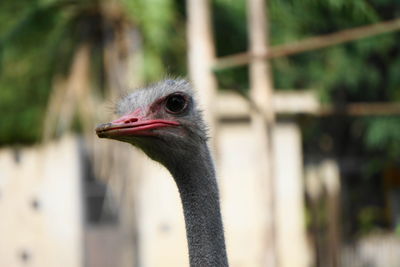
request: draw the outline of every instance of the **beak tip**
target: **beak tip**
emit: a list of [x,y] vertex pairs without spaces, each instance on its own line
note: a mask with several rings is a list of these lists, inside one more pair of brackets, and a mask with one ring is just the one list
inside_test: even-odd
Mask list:
[[97,125],[95,129],[97,133],[98,132],[104,130],[112,125],[110,124],[112,123],[103,123],[105,124],[101,124]]
[[95,128],[96,134],[97,134],[99,138],[106,138],[106,135],[103,131],[108,128],[113,124],[110,123],[103,123],[105,124],[100,124]]
[[97,133],[97,136],[100,138],[106,138],[106,136],[102,133]]

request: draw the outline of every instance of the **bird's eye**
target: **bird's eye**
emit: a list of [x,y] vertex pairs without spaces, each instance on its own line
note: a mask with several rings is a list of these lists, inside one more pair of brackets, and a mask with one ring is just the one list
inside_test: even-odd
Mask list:
[[173,94],[168,97],[166,101],[166,108],[167,112],[172,113],[178,113],[184,111],[187,106],[187,101],[185,97],[183,95],[179,94]]

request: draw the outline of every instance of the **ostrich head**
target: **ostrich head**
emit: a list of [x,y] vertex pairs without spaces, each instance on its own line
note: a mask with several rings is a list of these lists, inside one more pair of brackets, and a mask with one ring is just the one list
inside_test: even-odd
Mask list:
[[207,145],[207,137],[204,123],[194,97],[194,93],[189,83],[183,80],[165,80],[147,88],[138,90],[122,99],[118,104],[116,110],[121,117],[114,121],[97,126],[96,131],[99,137],[113,139],[129,143],[143,150],[148,156],[164,165],[171,173],[174,178],[180,193],[184,211],[188,241],[189,253],[191,266],[228,266],[225,247],[222,223],[220,212],[218,190],[213,163]]
[[207,137],[204,123],[194,97],[194,92],[189,82],[182,80],[165,80],[146,88],[137,90],[123,98],[117,105],[116,110],[120,118],[108,123],[97,125],[96,132],[99,137],[113,139],[129,143],[141,149],[151,158],[163,164],[169,169],[172,165],[176,165],[177,161],[181,161],[190,158],[187,154],[194,153],[199,153],[199,148],[206,143]]

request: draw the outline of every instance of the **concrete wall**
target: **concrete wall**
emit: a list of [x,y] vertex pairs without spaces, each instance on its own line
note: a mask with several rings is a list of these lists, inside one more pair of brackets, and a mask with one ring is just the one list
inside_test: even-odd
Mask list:
[[[68,137],[58,142],[49,144],[39,148],[29,148],[21,150],[17,159],[12,149],[0,150],[0,266],[13,267],[25,265],[43,267],[82,267],[84,261],[83,240],[83,208],[81,182],[81,163],[76,139]],[[257,155],[261,145],[256,142],[254,130],[248,121],[220,123],[217,138],[217,171],[221,194],[222,208],[229,260],[232,267],[253,267],[262,266],[265,261],[265,237],[267,221],[271,215],[266,206],[266,186],[263,174],[263,164]],[[139,266],[149,267],[188,266],[188,256],[183,213],[177,188],[172,178],[164,167],[140,153],[131,159],[132,166],[137,166],[129,174],[135,182],[129,185],[127,192],[134,194],[137,224],[139,236]],[[300,142],[300,132],[294,123],[281,125],[277,123],[275,148],[278,150],[275,169],[281,182],[276,184],[278,195],[277,232],[280,256],[291,255],[281,266],[306,266],[307,261],[302,194],[302,173]],[[101,249],[101,244],[94,244],[102,254],[113,249],[120,250],[126,236],[115,237],[111,234],[106,240],[112,240]],[[104,266],[122,266],[119,261],[112,264],[102,260]],[[97,254],[89,247],[86,253]],[[111,258],[101,254],[101,258]],[[117,254],[110,252],[110,256]]]
[[[217,139],[217,167],[217,171],[221,195],[222,212],[224,223],[229,261],[231,267],[251,267],[262,266],[265,261],[265,240],[267,220],[270,213],[265,206],[267,190],[262,172],[263,164],[258,157],[260,146],[256,141],[250,122],[232,122],[219,124]],[[188,266],[188,257],[182,209],[177,189],[172,178],[162,166],[143,157],[140,182],[139,209],[138,213],[141,250],[141,264],[145,267]],[[292,123],[277,124],[274,134],[276,135],[275,147],[278,151],[275,166],[279,183],[276,184],[277,190],[277,230],[278,245],[281,261],[279,266],[290,267],[308,266],[310,259],[310,254],[306,239],[302,176],[301,138],[299,130],[294,122]]]
[[83,262],[82,257],[82,232],[83,228],[82,213],[80,162],[78,156],[78,145],[75,139],[68,137],[56,143],[52,143],[41,147],[24,148],[17,153],[11,149],[1,149],[0,154],[0,266],[9,267],[25,266],[40,267],[81,267]]

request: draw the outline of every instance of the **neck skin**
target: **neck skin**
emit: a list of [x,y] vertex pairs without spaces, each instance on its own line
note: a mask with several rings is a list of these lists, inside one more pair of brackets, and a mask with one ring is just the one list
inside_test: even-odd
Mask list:
[[214,168],[209,151],[205,143],[198,153],[191,152],[189,157],[179,161],[179,164],[173,164],[173,167],[168,168],[173,176],[178,187],[183,205],[189,251],[190,263],[190,267],[224,267],[228,266],[221,215],[220,211],[218,187],[217,185]]

